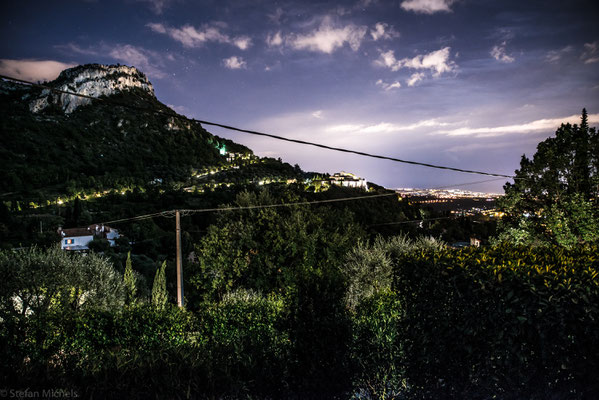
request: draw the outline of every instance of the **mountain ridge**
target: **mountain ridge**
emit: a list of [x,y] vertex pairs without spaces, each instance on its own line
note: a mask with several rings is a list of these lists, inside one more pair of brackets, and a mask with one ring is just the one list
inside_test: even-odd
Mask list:
[[[188,179],[194,169],[226,163],[226,155],[219,153],[225,145],[230,152],[252,154],[249,148],[211,134],[200,125],[172,116],[179,115],[156,98],[152,85],[144,74],[134,67],[115,65],[87,64],[65,70],[53,81],[44,84],[49,87],[95,97],[110,98],[110,102],[95,101],[62,93],[58,94],[52,90],[0,81],[0,111],[4,117],[0,124],[4,144],[0,149],[0,182],[4,192],[36,190],[53,185],[76,187],[112,187],[118,182],[132,180],[142,184],[155,180],[179,181]],[[133,105],[141,108],[158,110],[170,115],[150,112],[135,112],[124,105]]]

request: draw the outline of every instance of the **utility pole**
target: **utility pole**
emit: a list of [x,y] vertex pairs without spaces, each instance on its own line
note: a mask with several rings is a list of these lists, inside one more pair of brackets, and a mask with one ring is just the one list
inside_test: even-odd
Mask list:
[[180,218],[180,214],[179,210],[176,210],[176,257],[177,279],[177,303],[180,308],[184,307],[183,279],[182,262],[181,237]]

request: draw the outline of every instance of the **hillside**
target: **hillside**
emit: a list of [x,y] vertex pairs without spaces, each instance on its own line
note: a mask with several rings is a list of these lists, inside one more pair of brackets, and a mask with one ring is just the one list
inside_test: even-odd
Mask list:
[[2,142],[0,149],[0,184],[3,193],[41,191],[55,194],[72,193],[81,188],[112,188],[119,184],[146,184],[153,181],[170,182],[187,180],[194,170],[226,164],[226,157],[218,151],[224,145],[229,152],[251,154],[251,149],[212,135],[199,125],[165,115],[132,110],[112,104],[117,103],[155,109],[172,114],[177,114],[155,98],[153,87],[144,74],[131,66],[88,64],[63,71],[58,78],[46,85],[61,90],[110,99],[108,103],[0,81],[0,103]]

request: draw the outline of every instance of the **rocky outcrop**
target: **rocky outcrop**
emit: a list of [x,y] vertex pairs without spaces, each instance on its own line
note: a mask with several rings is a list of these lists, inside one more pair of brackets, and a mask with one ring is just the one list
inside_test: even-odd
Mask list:
[[[64,70],[55,81],[49,83],[48,85],[60,90],[81,94],[93,97],[108,96],[125,91],[140,89],[155,98],[153,87],[145,75],[133,67],[114,65],[89,64]],[[79,106],[90,104],[93,100],[82,97],[78,97],[63,93],[59,94],[44,88],[40,95],[30,101],[29,107],[32,112],[40,112],[52,104],[59,105],[66,114],[73,113]]]

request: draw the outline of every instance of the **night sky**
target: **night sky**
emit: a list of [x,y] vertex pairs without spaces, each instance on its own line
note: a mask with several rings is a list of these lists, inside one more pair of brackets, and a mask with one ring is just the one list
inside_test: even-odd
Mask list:
[[[552,135],[562,121],[578,122],[582,107],[587,108],[592,126],[599,126],[599,1],[463,0],[262,1],[125,0],[121,1],[4,1],[0,27],[0,73],[26,79],[54,79],[63,68],[86,63],[134,65],[149,76],[159,100],[187,116],[285,136],[411,160],[513,175],[522,154],[533,155],[538,142]],[[276,157],[310,171],[331,172],[348,171],[387,187],[434,187],[484,180],[481,176],[441,171],[316,149],[207,127],[212,132],[250,146],[258,155]],[[463,187],[467,189],[500,192],[505,180]]]

